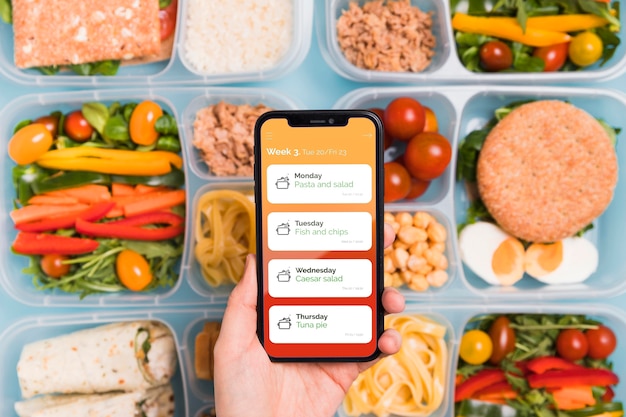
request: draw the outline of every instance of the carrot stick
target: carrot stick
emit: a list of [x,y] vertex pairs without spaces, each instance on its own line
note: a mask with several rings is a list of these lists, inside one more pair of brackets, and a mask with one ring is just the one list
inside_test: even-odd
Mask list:
[[77,214],[89,208],[89,205],[85,204],[77,204],[73,205],[29,205],[10,211],[10,217],[16,225],[33,221],[41,220],[45,218],[50,218],[56,216]]
[[167,209],[185,203],[186,196],[185,194],[185,190],[180,189],[159,193],[154,193],[158,195],[148,198],[149,194],[142,199],[138,201],[130,203],[124,206],[124,212],[125,216],[132,216],[145,213]]
[[95,204],[101,202],[109,201],[112,198],[107,186],[95,184],[88,184],[82,186],[45,193],[46,195],[65,196],[75,197],[79,202],[89,204]]
[[105,217],[108,218],[119,217],[124,215],[124,207],[129,204],[146,200],[146,199],[150,199],[162,193],[163,192],[156,192],[152,193],[144,194],[139,194],[135,193],[130,195],[112,196],[110,201],[114,201],[117,205],[110,211],[109,211]]
[[28,204],[41,205],[74,205],[80,203],[76,198],[68,196],[54,196],[42,194],[40,195],[36,195],[32,197],[28,200]]
[[553,390],[549,390],[553,397],[559,410],[568,410],[581,408],[593,405],[597,402],[593,396],[592,386],[582,386],[561,387]]
[[141,184],[137,184],[134,189],[134,193],[137,194],[145,194],[155,192],[165,191],[168,190],[168,187],[162,186],[152,186]]
[[119,183],[112,183],[111,188],[111,192],[112,196],[116,197],[119,196],[125,196],[132,195],[136,192],[135,191],[132,185],[125,184]]

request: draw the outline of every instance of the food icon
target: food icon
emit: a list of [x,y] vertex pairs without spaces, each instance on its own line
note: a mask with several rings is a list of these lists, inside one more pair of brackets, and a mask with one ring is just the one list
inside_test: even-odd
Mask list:
[[289,282],[290,280],[290,273],[289,269],[288,269],[280,271],[277,275],[277,278],[279,282]]
[[286,317],[281,319],[278,321],[278,328],[282,330],[287,330],[291,328],[291,322],[290,317]]
[[288,223],[283,223],[277,226],[276,231],[278,235],[289,235],[290,231],[289,223],[287,222]]
[[276,182],[276,188],[279,189],[288,189],[289,187],[289,180],[287,176],[283,176],[285,177],[280,177]]

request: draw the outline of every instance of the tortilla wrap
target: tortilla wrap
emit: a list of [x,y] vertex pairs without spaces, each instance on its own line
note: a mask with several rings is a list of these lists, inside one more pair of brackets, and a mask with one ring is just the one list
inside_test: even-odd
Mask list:
[[136,321],[109,324],[31,343],[23,347],[17,367],[18,378],[23,398],[27,399],[40,394],[81,394],[104,393],[112,391],[138,391],[161,385],[169,382],[176,369],[177,363],[176,347],[173,335],[165,325],[156,321]]
[[171,417],[174,412],[174,404],[173,389],[169,383],[146,391],[139,391],[127,393],[104,394],[68,395],[47,395],[15,403],[15,409],[19,417],[120,417],[139,416],[143,415],[147,417]]

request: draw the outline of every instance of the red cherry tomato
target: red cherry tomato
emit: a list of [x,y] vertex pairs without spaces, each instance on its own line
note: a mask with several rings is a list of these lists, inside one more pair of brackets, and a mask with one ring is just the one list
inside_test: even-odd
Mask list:
[[[389,134],[385,128],[384,131],[384,135],[383,139],[384,143],[384,150],[388,149],[391,145],[393,141],[393,138]],[[370,108],[369,110],[373,112],[378,115],[382,122],[384,119],[384,110],[380,108]]]
[[129,125],[129,131],[131,140],[138,145],[151,145],[158,140],[159,134],[155,129],[156,120],[163,115],[163,111],[157,103],[146,99],[137,105],[131,114]]
[[415,199],[422,196],[427,190],[430,184],[430,181],[425,181],[418,179],[414,177],[411,177],[411,186],[409,192],[405,198],[408,199]]
[[617,340],[613,331],[607,326],[602,325],[595,329],[590,329],[585,332],[585,336],[588,342],[589,347],[588,352],[588,356],[593,359],[604,359],[611,355],[615,349],[617,344]]
[[33,123],[39,123],[43,124],[53,137],[57,137],[58,131],[59,118],[54,116],[48,115],[50,116],[43,116],[38,118],[33,121]]
[[407,141],[417,134],[424,130],[426,118],[426,113],[423,106],[415,99],[408,97],[400,97],[391,101],[385,109],[383,121],[386,129],[393,138],[403,141]]
[[563,66],[567,59],[569,43],[561,43],[559,44],[536,48],[533,52],[533,56],[537,57],[543,60],[545,65],[544,68],[544,72],[558,71]]
[[70,264],[63,264],[62,262],[68,258],[64,255],[52,254],[43,255],[40,261],[40,265],[43,272],[47,275],[52,278],[59,278],[69,273],[70,269]]
[[177,10],[177,0],[172,0],[168,6],[164,8],[159,10],[160,30],[160,37],[161,41],[162,41],[170,37],[174,33],[176,24]]
[[512,52],[509,46],[503,42],[499,41],[490,41],[483,44],[480,48],[479,52],[480,62],[482,66],[486,71],[495,72],[504,70],[510,68],[513,63],[513,57]]
[[492,354],[489,360],[492,364],[496,365],[500,363],[504,357],[515,349],[516,337],[514,330],[510,326],[510,320],[505,316],[499,316],[491,325],[489,329],[489,334],[493,344],[493,349]]
[[403,199],[408,195],[411,185],[411,178],[404,166],[396,162],[389,162],[384,164],[384,176],[385,180],[384,189],[384,202],[391,202]]
[[405,151],[404,158],[405,165],[410,174],[415,177],[425,181],[429,181],[441,175],[445,170],[450,162],[452,153],[451,146],[447,139],[439,133],[433,132],[422,132],[411,139],[408,143]]
[[94,131],[94,129],[88,122],[84,117],[81,110],[77,110],[70,113],[65,117],[64,126],[64,130],[65,134],[75,141],[78,142],[84,142],[88,141],[91,137]]
[[585,335],[581,330],[575,329],[564,329],[558,335],[556,341],[556,350],[559,356],[570,361],[575,361],[583,358],[588,354],[589,344]]

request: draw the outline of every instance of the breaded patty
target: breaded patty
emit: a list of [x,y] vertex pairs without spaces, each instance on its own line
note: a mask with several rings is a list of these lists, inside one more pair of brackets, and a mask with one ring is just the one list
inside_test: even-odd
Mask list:
[[106,60],[124,60],[160,53],[160,43],[159,2],[154,0],[13,0],[14,60],[17,68],[26,68],[38,66],[65,65],[84,63]]
[[544,100],[525,104],[515,109],[495,126],[486,139],[479,156],[477,170],[477,182],[480,195],[489,212],[503,229],[517,237],[530,242],[553,242],[573,235],[602,214],[612,199],[617,180],[618,169],[616,152],[607,133],[594,117],[568,103],[554,100]]

